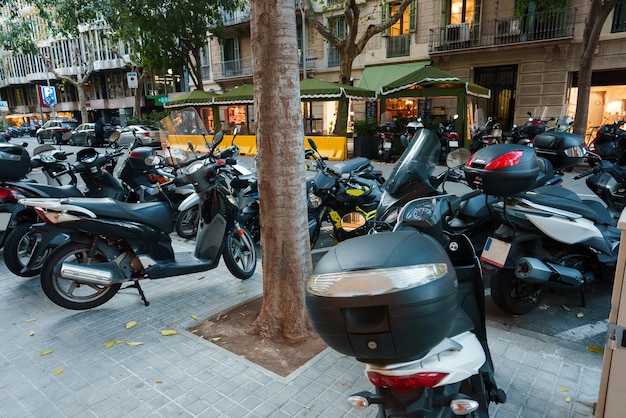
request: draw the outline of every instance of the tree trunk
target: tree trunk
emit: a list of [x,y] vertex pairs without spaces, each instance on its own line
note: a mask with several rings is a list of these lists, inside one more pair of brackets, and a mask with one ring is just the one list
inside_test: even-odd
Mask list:
[[595,50],[598,44],[601,31],[604,24],[609,14],[616,5],[616,0],[592,0],[590,9],[585,24],[583,36],[582,50],[579,67],[578,84],[578,90],[575,121],[573,127],[573,132],[585,138],[587,126],[589,109],[589,99],[593,69],[593,58]]
[[299,71],[297,55],[297,41],[295,3],[291,0],[252,0],[250,4],[251,14],[251,33],[253,57],[255,63],[253,76],[254,82],[255,115],[258,156],[258,169],[261,221],[263,284],[263,304],[260,314],[248,331],[267,337],[282,335],[286,340],[295,342],[307,337],[310,329],[308,317],[304,308],[305,283],[312,270],[307,223],[306,192],[304,170],[303,131],[299,93]]
[[141,119],[141,105],[144,94],[144,84],[149,72],[144,70],[139,73],[138,82],[138,87],[139,88],[135,89],[134,96],[133,117],[137,119]]
[[81,123],[88,122],[88,114],[86,106],[87,98],[84,88],[84,83],[76,83],[75,85],[77,90],[79,103],[79,107],[81,114]]

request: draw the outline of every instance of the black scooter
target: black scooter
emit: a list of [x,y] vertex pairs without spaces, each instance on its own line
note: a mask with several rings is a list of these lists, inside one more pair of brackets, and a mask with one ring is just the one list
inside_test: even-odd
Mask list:
[[494,376],[494,366],[487,342],[484,293],[480,263],[468,238],[464,235],[444,233],[442,220],[459,210],[462,199],[452,194],[413,200],[402,208],[394,231],[358,237],[341,243],[329,251],[318,263],[307,285],[306,304],[314,329],[330,347],[365,364],[366,375],[375,387],[375,393],[361,392],[348,397],[348,402],[361,410],[376,404],[379,409],[379,417],[451,417],[457,415],[488,417],[489,404],[506,402],[506,394],[497,387]]
[[[82,310],[100,306],[114,296],[124,282],[133,282],[146,306],[148,302],[139,284],[141,279],[157,279],[209,270],[218,266],[221,255],[232,274],[241,279],[250,278],[256,267],[256,250],[251,235],[237,224],[236,219],[238,209],[230,195],[230,191],[218,179],[219,170],[235,160],[216,160],[213,153],[225,134],[219,131],[214,137],[209,153],[192,159],[185,163],[175,179],[176,184],[193,184],[200,197],[200,211],[201,217],[194,254],[174,254],[170,236],[174,229],[168,206],[162,202],[129,204],[107,199],[68,198],[64,199],[22,199],[21,203],[35,209],[45,223],[33,226],[33,230],[40,234],[29,263],[34,262],[46,252],[52,239],[59,234],[68,235],[67,242],[56,248],[45,259],[41,272],[41,285],[47,297],[57,305],[69,309]],[[173,112],[161,125],[176,128],[180,121],[188,122],[195,120],[200,132],[207,133],[197,112],[191,108]],[[160,158],[155,155],[155,161],[160,163]],[[175,129],[168,133],[175,134]]]

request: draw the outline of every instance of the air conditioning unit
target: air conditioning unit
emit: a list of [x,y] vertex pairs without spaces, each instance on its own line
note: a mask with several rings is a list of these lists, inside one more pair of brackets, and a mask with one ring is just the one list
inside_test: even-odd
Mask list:
[[465,42],[470,40],[470,31],[467,23],[462,23],[460,24],[455,24],[447,25],[445,30],[444,37],[442,44],[447,45]]

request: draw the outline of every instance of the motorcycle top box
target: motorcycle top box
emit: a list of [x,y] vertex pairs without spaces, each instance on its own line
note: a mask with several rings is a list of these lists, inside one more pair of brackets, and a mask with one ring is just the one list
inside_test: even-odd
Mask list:
[[152,156],[154,152],[154,147],[143,146],[134,149],[130,152],[129,159],[129,163],[131,167],[137,170],[148,170],[154,168],[146,163],[146,158]]
[[532,189],[536,183],[539,170],[539,164],[535,150],[529,147],[512,144],[498,144],[481,149],[473,154],[463,169],[469,184],[489,195],[502,196],[514,195]]
[[438,242],[429,236],[412,231],[381,233],[358,237],[345,241],[334,247],[320,260],[307,284],[306,304],[314,329],[329,346],[343,354],[356,357],[360,361],[384,364],[414,360],[422,357],[451,332],[457,315],[457,281],[455,271],[446,253]]
[[534,138],[534,146],[538,156],[548,159],[557,170],[572,167],[582,162],[585,156],[585,151],[583,147],[584,140],[581,136],[565,132],[552,131],[539,134]]
[[0,144],[0,177],[7,179],[18,179],[24,177],[27,173],[31,171],[31,163],[29,155],[26,149],[19,145],[15,144]]

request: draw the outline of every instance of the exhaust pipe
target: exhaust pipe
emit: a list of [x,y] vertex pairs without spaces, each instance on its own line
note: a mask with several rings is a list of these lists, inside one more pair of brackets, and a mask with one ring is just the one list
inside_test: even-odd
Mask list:
[[91,265],[87,264],[79,264],[68,262],[62,263],[59,273],[61,277],[83,283],[107,286],[116,283],[124,281],[125,276],[118,264],[112,262],[100,263]]
[[576,269],[553,263],[548,262],[544,262],[537,258],[529,257],[522,257],[517,264],[515,271],[515,275],[522,280],[528,282],[542,284],[559,283],[571,286],[578,287],[585,283],[585,279],[580,271]]

